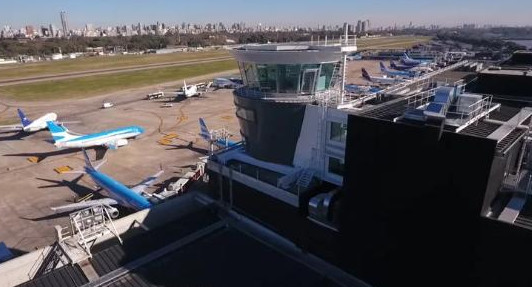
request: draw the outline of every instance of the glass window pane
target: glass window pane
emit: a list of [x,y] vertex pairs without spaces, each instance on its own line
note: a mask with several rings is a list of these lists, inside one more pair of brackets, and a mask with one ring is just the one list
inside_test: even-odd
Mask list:
[[345,143],[346,139],[347,131],[347,125],[342,123],[335,122],[331,122],[330,127],[330,140],[334,141],[339,142]]
[[299,86],[301,70],[301,65],[278,65],[279,77],[279,93],[298,93],[300,88]]
[[345,168],[344,161],[343,159],[333,158],[335,157],[329,157],[328,167],[328,171],[331,173],[337,174],[338,175],[343,176],[345,172]]

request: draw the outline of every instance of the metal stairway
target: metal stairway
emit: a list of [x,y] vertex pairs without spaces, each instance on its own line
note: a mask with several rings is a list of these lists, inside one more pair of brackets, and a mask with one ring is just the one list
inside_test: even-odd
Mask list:
[[334,69],[332,74],[330,83],[329,88],[330,89],[337,87],[337,85],[341,85],[343,74],[343,65],[341,61],[335,64]]
[[312,180],[314,176],[314,170],[308,169],[304,169],[301,174],[297,180],[296,185],[300,187],[305,189],[309,187]]

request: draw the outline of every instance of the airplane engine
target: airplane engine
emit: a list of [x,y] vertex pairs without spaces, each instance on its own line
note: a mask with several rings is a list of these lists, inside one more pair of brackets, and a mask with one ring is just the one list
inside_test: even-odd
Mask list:
[[126,139],[120,139],[116,141],[116,145],[117,147],[124,146],[128,144],[128,140]]
[[105,207],[107,211],[111,217],[112,218],[114,219],[118,217],[119,216],[119,212],[117,208],[109,206],[105,206]]

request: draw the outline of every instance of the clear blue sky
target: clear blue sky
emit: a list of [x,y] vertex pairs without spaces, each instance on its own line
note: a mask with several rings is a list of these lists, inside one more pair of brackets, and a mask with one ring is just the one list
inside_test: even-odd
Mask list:
[[429,24],[452,25],[467,23],[485,24],[532,25],[532,0],[367,0],[363,1],[347,0],[223,0],[219,1],[191,0],[187,1],[177,0],[23,0],[4,0],[0,5],[0,26],[9,25],[19,28],[25,25],[60,24],[59,11],[63,10],[67,12],[70,27],[81,27],[88,22],[95,25],[110,25],[140,23],[152,23],[159,21],[170,24],[175,24],[183,22],[196,23],[222,22],[226,24],[243,21],[250,24],[277,25],[295,25],[340,24],[346,21],[352,23],[359,19],[370,19],[375,26],[402,25],[411,21],[415,24]]

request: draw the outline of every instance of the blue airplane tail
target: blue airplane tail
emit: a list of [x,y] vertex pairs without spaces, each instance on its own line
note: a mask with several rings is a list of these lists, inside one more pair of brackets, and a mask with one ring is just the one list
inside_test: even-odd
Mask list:
[[96,170],[93,165],[89,158],[87,153],[85,149],[82,149],[82,151],[84,158],[86,168],[92,170]]
[[211,136],[206,124],[203,118],[199,118],[200,130],[200,136],[206,140],[209,141],[211,140]]
[[387,72],[387,70],[383,62],[380,62],[380,68],[382,72]]
[[367,80],[370,81],[371,81],[371,78],[369,74],[366,70],[365,68],[360,69],[362,70],[362,77]]
[[18,115],[21,121],[21,125],[22,124],[24,128],[33,122],[29,120],[21,109],[17,109]]
[[60,142],[72,138],[73,136],[69,134],[67,129],[65,127],[61,126],[58,125],[51,121],[47,121],[46,123],[54,141],[55,142]]

